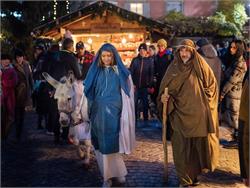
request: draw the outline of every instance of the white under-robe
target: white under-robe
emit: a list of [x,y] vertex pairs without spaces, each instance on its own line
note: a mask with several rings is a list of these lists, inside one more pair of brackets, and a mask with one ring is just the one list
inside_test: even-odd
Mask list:
[[104,181],[106,181],[111,178],[116,177],[125,177],[127,174],[127,170],[124,162],[122,156],[123,155],[119,153],[107,154],[103,154],[98,151],[100,150],[95,150],[95,154],[99,169],[103,177]]
[[122,111],[120,121],[119,147],[119,153],[105,154],[100,153],[99,150],[95,150],[95,153],[98,165],[105,182],[106,181],[113,177],[123,177],[127,175],[127,170],[124,162],[122,156],[122,154],[130,154],[135,147],[136,140],[135,139],[135,127],[134,94],[134,90],[133,83],[130,75],[128,80],[130,89],[130,96],[127,96],[123,90],[121,88],[122,102]]

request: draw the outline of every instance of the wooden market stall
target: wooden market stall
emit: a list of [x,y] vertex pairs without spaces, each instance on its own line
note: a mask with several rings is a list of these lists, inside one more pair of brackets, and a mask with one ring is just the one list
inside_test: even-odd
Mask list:
[[123,61],[126,65],[130,64],[132,58],[137,55],[137,49],[140,43],[145,42],[154,42],[160,38],[168,39],[171,35],[170,30],[171,26],[162,23],[142,16],[105,1],[97,1],[88,6],[66,15],[55,20],[36,27],[33,32],[36,37],[44,37],[59,41],[62,40],[66,32],[70,32],[75,43],[79,41],[83,41],[88,50],[96,52],[104,42],[108,42],[113,44],[117,49],[119,51]]

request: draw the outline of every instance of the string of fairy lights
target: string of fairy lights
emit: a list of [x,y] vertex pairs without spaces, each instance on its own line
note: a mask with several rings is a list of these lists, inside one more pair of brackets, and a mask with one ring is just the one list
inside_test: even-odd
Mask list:
[[66,0],[66,11],[68,15],[69,13],[69,2],[70,1]]
[[57,12],[56,8],[57,10],[56,6],[57,8],[57,0],[54,0],[53,11],[53,16],[54,14],[53,18],[55,21],[57,13]]
[[[56,20],[57,18],[57,7],[58,3],[57,0],[54,0],[53,9],[53,19]],[[66,13],[69,14],[70,12],[70,7],[69,9],[70,2],[67,0],[66,1]],[[43,16],[42,19],[42,21],[45,21],[45,16]]]

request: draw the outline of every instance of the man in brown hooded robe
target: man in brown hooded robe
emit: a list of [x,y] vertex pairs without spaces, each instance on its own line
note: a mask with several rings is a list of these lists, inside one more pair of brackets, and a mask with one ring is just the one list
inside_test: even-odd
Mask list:
[[238,140],[239,144],[239,153],[240,169],[240,173],[246,186],[249,187],[249,75],[247,75],[244,85],[242,89],[241,101],[239,115],[239,136]]
[[[181,43],[176,52],[174,61],[169,66],[161,83],[158,98],[158,108],[161,113],[162,111],[162,103],[168,103],[168,107],[167,111],[169,120],[173,130],[173,134],[171,138],[172,144],[174,161],[177,173],[181,186],[187,186],[194,185],[198,183],[197,177],[203,170],[206,171],[208,170],[213,171],[217,165],[219,157],[218,124],[219,126],[217,109],[218,103],[218,88],[216,79],[212,70],[206,62],[197,52],[195,48],[195,44],[190,39],[184,39]],[[168,88],[168,96],[163,94],[166,87]]]

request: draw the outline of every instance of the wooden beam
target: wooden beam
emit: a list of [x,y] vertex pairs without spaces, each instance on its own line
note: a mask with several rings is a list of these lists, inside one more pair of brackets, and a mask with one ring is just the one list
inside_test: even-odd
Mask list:
[[61,25],[61,27],[68,27],[73,24],[87,18],[88,17],[92,16],[91,15],[91,14],[84,16],[76,20],[70,22],[70,21],[66,23]]

